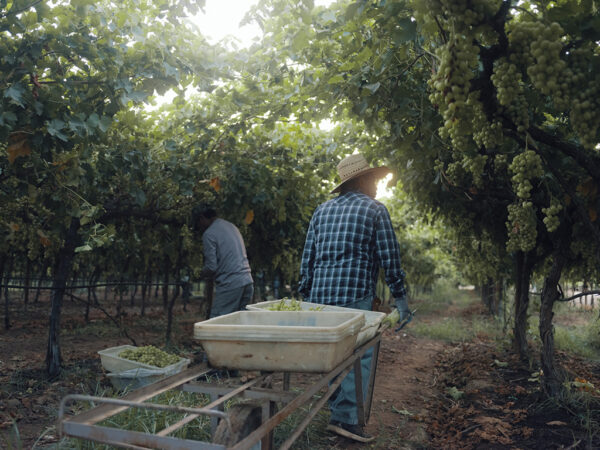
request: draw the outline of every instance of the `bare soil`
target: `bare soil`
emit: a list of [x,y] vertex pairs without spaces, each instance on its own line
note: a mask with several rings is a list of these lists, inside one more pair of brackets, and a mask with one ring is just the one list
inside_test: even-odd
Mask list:
[[[518,360],[509,352],[482,337],[473,342],[453,343],[417,337],[409,327],[399,332],[388,330],[384,333],[378,366],[372,413],[366,430],[377,438],[373,443],[360,445],[341,437],[328,436],[323,444],[313,448],[448,449],[518,449],[600,448],[597,399],[600,382],[600,368],[598,364],[558,352],[557,358],[571,375],[587,383],[575,394],[584,396],[589,408],[577,411],[545,402],[540,394],[539,383],[532,375],[537,370],[535,361],[528,365]],[[83,320],[83,306],[65,300],[61,341],[64,364],[63,374],[55,380],[48,380],[44,372],[49,304],[47,298],[26,307],[16,298],[11,305],[11,329],[0,332],[0,447],[27,448],[56,448],[59,441],[55,428],[58,406],[62,397],[71,393],[93,394],[110,384],[101,367],[97,351],[113,346],[130,343],[102,313],[93,310],[88,324]],[[144,318],[139,316],[139,306],[124,308],[123,323],[138,345],[163,345],[166,320],[160,299],[154,299]],[[181,304],[175,307],[174,347],[183,356],[197,359],[199,349],[192,338],[193,324],[204,317],[204,306],[196,300],[183,311]],[[476,303],[468,308],[448,308],[444,313],[466,318],[481,313],[481,308]],[[431,321],[444,319],[433,315],[420,319]],[[20,438],[15,440],[14,434],[17,427]]]

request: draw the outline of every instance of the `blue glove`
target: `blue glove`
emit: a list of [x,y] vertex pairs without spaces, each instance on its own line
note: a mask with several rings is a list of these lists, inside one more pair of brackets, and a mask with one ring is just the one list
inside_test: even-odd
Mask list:
[[397,299],[395,301],[396,307],[399,313],[400,317],[399,322],[402,322],[408,318],[412,315],[412,313],[409,309],[406,297],[401,297],[403,298]]

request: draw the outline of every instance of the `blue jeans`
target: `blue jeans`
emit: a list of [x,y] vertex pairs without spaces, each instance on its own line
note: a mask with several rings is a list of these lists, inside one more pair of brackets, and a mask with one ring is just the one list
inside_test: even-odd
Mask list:
[[216,291],[210,313],[210,318],[216,317],[238,311],[245,310],[247,304],[251,301],[253,294],[253,284],[251,283],[244,286],[226,290],[224,291]]
[[[354,425],[358,424],[357,404],[356,400],[355,377],[354,368],[345,378],[329,400],[329,405],[331,413],[330,421],[335,421]],[[370,373],[373,349],[371,346],[361,358],[361,370],[362,378],[363,400],[366,400],[367,391]],[[353,303],[345,306],[351,308],[366,310],[371,310],[373,298],[369,296]]]

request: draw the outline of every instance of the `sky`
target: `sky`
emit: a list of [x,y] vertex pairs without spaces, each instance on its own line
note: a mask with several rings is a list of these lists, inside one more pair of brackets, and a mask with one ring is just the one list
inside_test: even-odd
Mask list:
[[[234,36],[239,41],[238,45],[242,47],[249,47],[253,42],[253,38],[260,36],[261,30],[259,26],[254,23],[239,27],[239,24],[248,10],[258,2],[255,0],[207,0],[204,9],[205,13],[199,13],[193,20],[198,26],[202,34],[213,44],[229,35]],[[315,6],[326,6],[334,2],[332,0],[315,0]]]
[[204,9],[204,14],[201,12],[194,17],[193,22],[198,26],[201,33],[212,45],[229,35],[236,37],[239,41],[239,45],[243,47],[247,47],[251,45],[254,38],[260,36],[261,31],[259,26],[254,23],[239,27],[239,24],[250,7],[258,2],[250,0],[207,0]]

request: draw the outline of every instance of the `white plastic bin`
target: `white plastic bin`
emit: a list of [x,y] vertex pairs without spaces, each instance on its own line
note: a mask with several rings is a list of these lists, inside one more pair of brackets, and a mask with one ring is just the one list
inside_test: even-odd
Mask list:
[[180,372],[186,368],[190,361],[186,358],[185,364],[181,366],[177,364],[171,365],[171,370],[159,369],[149,369],[141,368],[131,369],[118,373],[109,373],[107,374],[113,386],[118,390],[134,390],[153,383]]
[[135,350],[137,347],[130,345],[121,345],[123,346],[112,347],[98,352],[101,358],[101,364],[106,371],[116,373],[121,373],[133,369],[138,369],[159,370],[171,374],[177,373],[181,371],[189,365],[190,360],[182,357],[178,362],[162,368],[155,366],[131,360],[117,356],[124,350],[130,349]]
[[[385,317],[386,313],[342,307],[331,305],[326,305],[302,301],[301,300],[300,304],[301,310],[308,310],[318,308],[322,308],[321,311],[335,311],[342,312],[346,311],[359,312],[363,313],[365,318],[365,322],[358,335],[356,345],[358,347],[373,337],[376,333],[382,321]],[[247,310],[265,310],[270,311],[269,308],[280,303],[283,300],[273,300],[247,305]],[[292,299],[285,299],[285,303],[287,304],[291,303]]]
[[356,312],[294,311],[240,311],[194,324],[194,338],[200,341],[206,352],[210,364],[214,367],[225,367],[230,369],[275,371],[328,372],[351,354],[355,346],[358,333],[364,324],[364,315]]

